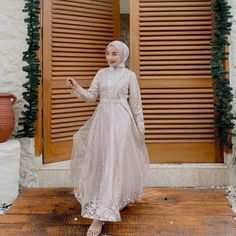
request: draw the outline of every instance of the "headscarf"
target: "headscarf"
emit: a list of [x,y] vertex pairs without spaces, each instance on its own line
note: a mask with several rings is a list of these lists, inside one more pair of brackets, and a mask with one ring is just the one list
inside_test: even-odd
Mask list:
[[128,58],[129,54],[129,50],[128,46],[124,43],[120,41],[116,40],[111,42],[107,45],[107,49],[110,46],[114,46],[117,50],[121,59],[121,63],[117,66],[120,67],[125,67],[125,62]]

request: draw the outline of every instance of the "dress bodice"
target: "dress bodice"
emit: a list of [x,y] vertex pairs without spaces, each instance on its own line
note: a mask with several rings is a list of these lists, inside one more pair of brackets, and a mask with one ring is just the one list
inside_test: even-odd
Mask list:
[[119,72],[115,71],[112,71],[110,68],[106,68],[102,70],[100,75],[102,79],[98,79],[99,95],[102,100],[102,98],[109,99],[123,99],[123,98],[127,99],[129,98],[128,91],[131,75],[130,71],[124,68],[121,68]]
[[110,100],[115,99],[127,100],[129,104],[134,118],[138,128],[141,133],[144,133],[144,122],[142,108],[141,96],[139,87],[137,79],[135,73],[123,67],[117,70],[113,70],[110,66],[99,70],[93,80],[89,88],[90,89],[85,89],[78,85],[72,93],[81,99],[87,102],[95,102],[98,96],[102,99]]

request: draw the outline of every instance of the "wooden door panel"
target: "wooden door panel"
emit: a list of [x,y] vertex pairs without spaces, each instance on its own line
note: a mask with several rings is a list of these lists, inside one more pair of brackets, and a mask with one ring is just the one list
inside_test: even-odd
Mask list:
[[92,115],[97,103],[87,103],[80,101],[70,94],[71,90],[67,88],[65,78],[69,76],[74,77],[80,85],[86,88],[90,85],[91,81],[99,68],[106,67],[107,65],[104,52],[106,44],[115,39],[119,39],[120,25],[119,17],[120,13],[118,0],[99,0],[95,1],[89,0],[48,0],[43,2],[43,143],[44,163],[48,163],[70,159],[72,143],[72,136],[84,123]]
[[145,136],[150,158],[152,163],[169,162],[215,162],[220,154],[216,147],[215,139],[214,114],[214,99],[210,65],[211,53],[211,47],[209,43],[213,36],[212,29],[213,22],[211,8],[211,0],[204,1],[146,0],[131,0],[131,14],[130,18],[131,28],[131,69],[135,71],[138,77],[141,89],[145,123]]
[[149,154],[151,158],[152,163],[193,163],[191,162],[198,163],[210,163],[215,162],[215,150],[214,145],[210,142],[195,143],[191,142],[187,143],[182,142],[176,143],[169,143],[166,141],[163,143],[148,143],[148,148]]

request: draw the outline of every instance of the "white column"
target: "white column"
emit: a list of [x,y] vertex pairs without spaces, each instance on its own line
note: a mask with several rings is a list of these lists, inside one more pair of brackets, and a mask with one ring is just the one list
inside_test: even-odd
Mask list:
[[20,157],[21,155],[20,142],[12,139],[0,144],[0,204],[7,203],[5,204],[9,204],[11,203],[15,200],[18,195],[19,191],[19,180],[20,176],[19,172],[20,168]]

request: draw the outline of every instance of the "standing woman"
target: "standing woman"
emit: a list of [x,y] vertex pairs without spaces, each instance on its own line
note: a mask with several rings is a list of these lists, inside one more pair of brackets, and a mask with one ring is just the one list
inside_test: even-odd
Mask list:
[[121,220],[120,214],[120,210],[128,204],[137,200],[141,197],[143,191],[145,170],[148,166],[149,161],[144,138],[144,123],[139,85],[138,84],[135,73],[125,68],[125,62],[129,55],[129,49],[122,41],[112,41],[106,48],[106,57],[109,67],[104,68],[99,70],[91,83],[90,88],[86,90],[79,86],[75,80],[71,78],[67,78],[67,85],[74,90],[71,92],[80,99],[87,102],[94,102],[99,94],[100,101],[95,111],[92,116],[73,136],[73,145],[71,165],[71,174],[74,186],[74,195],[80,203],[82,208],[81,216],[94,219],[87,232],[87,236],[94,236],[100,234],[105,221],[117,222]]

